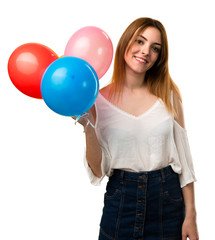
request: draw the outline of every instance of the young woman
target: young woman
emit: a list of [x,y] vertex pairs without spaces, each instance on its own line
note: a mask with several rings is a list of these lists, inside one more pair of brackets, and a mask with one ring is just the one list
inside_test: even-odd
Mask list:
[[[95,104],[88,112],[88,118],[82,118],[78,121],[84,126],[86,137],[86,166],[92,183],[98,185],[105,175],[109,176],[104,202],[103,214],[101,219],[99,240],[156,240],[160,239],[171,240],[184,239],[199,240],[196,222],[196,215],[194,195],[194,182],[196,181],[184,121],[181,96],[178,88],[171,78],[168,69],[168,46],[166,33],[164,27],[159,21],[149,18],[139,18],[130,24],[123,34],[118,44],[115,55],[114,70],[111,83],[100,91]],[[95,130],[93,127],[90,122],[95,125]]]

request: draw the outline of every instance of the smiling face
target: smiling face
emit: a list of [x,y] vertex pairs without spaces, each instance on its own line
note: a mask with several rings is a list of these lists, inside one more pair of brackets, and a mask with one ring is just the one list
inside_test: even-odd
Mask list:
[[134,42],[133,44],[129,43],[127,48],[125,52],[124,59],[126,63],[126,73],[131,72],[139,75],[139,74],[143,75],[147,72],[146,71],[150,69],[158,59],[161,48],[162,43],[161,40],[161,34],[159,30],[157,28],[153,27],[148,27],[142,32],[136,36],[135,37]]

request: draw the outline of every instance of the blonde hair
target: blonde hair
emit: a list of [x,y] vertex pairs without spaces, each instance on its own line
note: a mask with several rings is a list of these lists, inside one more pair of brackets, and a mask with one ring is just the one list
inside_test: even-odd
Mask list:
[[118,101],[121,94],[122,94],[125,77],[125,68],[126,64],[124,59],[124,55],[126,51],[131,47],[135,40],[138,35],[148,27],[155,27],[160,31],[161,35],[162,45],[160,53],[158,58],[154,65],[146,73],[145,77],[145,81],[147,85],[150,92],[163,100],[167,109],[172,115],[173,112],[175,116],[177,115],[171,103],[171,89],[174,95],[178,97],[182,103],[181,95],[179,90],[177,86],[172,79],[169,73],[168,62],[168,46],[167,35],[164,26],[159,21],[149,18],[138,18],[129,25],[122,35],[118,43],[115,54],[114,67],[111,83],[110,96],[110,99],[113,95],[115,98],[118,94]]

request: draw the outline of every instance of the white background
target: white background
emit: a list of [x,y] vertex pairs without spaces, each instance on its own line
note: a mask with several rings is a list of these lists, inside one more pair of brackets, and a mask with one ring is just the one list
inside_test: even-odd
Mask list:
[[[215,42],[214,25],[215,21],[213,1],[206,0],[202,1],[142,0],[127,1],[123,0],[108,1],[96,0],[71,0],[49,1],[10,0],[1,2],[0,11],[0,24],[1,28],[0,49],[0,138],[0,240],[7,240],[38,240],[97,239],[103,204],[103,196],[107,179],[103,182],[101,188],[90,185],[83,163],[83,152],[85,141],[81,126],[76,126],[71,118],[61,116],[51,111],[42,100],[33,99],[24,95],[15,88],[8,77],[7,68],[8,59],[13,50],[24,43],[33,42],[44,44],[56,52],[59,56],[63,55],[66,43],[74,32],[85,26],[96,26],[106,31],[112,40],[115,49],[118,41],[125,28],[134,20],[139,17],[151,17],[159,20],[164,24],[168,35],[170,55],[170,73],[174,80],[181,90],[184,103],[186,126],[198,181],[195,185],[199,230],[201,239],[213,239],[214,217],[215,212],[213,191],[215,182],[214,157],[215,116],[214,111],[214,70]],[[100,81],[101,87],[108,83],[112,72],[112,66]]]

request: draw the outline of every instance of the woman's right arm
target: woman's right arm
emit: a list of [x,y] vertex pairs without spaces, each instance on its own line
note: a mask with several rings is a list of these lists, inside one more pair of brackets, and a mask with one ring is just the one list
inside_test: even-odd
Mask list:
[[[86,126],[88,120],[85,118],[81,118],[78,122],[84,127],[85,131],[84,130],[86,137],[86,157],[88,164],[95,176],[99,178],[102,177],[101,163],[102,159],[102,151],[97,138],[95,131],[95,129],[89,124]],[[86,113],[90,114],[88,116],[89,121],[94,125],[95,125],[96,119],[96,112],[94,104],[92,108]]]

